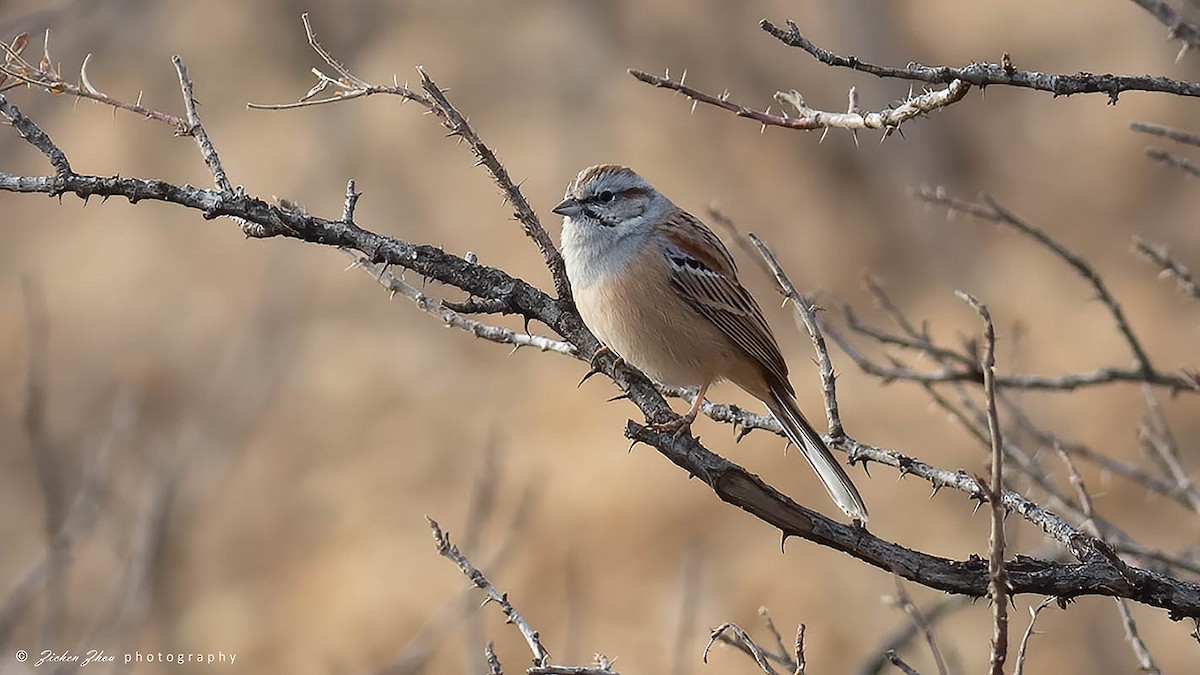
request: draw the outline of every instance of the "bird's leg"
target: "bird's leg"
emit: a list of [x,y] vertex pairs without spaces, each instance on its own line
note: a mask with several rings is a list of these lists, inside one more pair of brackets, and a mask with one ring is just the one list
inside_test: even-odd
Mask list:
[[687,413],[679,418],[663,423],[649,425],[652,430],[660,432],[669,432],[687,428],[694,422],[698,415],[704,399],[706,392],[713,381],[709,380],[702,383],[692,404]]

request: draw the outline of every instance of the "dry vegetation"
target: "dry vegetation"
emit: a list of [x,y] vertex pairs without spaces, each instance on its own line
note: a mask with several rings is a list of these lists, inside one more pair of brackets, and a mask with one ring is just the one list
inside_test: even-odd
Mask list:
[[[623,672],[975,672],[991,659],[993,671],[1185,672],[1200,659],[1195,619],[1200,605],[1200,494],[1191,486],[1200,434],[1196,385],[1200,241],[1189,153],[1200,70],[1195,28],[1153,2],[1061,3],[720,3],[349,3],[311,15],[328,55],[306,45],[294,3],[66,2],[0,5],[0,37],[31,36],[7,51],[0,113],[14,124],[0,135],[0,314],[0,538],[0,672],[26,672],[16,649],[114,653],[141,652],[238,654],[237,665],[189,667],[289,672],[505,672],[560,673],[543,659]],[[637,423],[667,414],[651,385],[610,358],[577,390],[595,345],[561,298],[548,210],[578,167],[603,160],[630,164],[688,209],[723,223],[759,298],[778,286],[793,302],[772,315],[810,418],[826,403],[834,444],[871,468],[854,472],[874,515],[868,532],[812,513],[769,490],[747,470],[808,507],[833,513],[812,476],[759,417],[720,403],[748,403],[720,386],[706,412],[694,439],[652,433]],[[289,101],[312,86],[310,66],[322,72],[310,96],[371,99],[290,110],[247,110],[244,104]],[[523,630],[507,626],[438,554],[455,561]],[[432,545],[426,513],[455,535]],[[294,240],[350,246],[352,275],[343,252]],[[174,664],[141,665],[137,672],[175,672]]]

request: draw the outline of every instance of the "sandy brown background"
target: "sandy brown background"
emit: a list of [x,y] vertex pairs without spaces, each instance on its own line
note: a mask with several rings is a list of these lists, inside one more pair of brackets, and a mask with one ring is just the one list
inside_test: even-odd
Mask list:
[[[0,593],[43,551],[41,495],[20,423],[28,344],[21,279],[41,284],[49,318],[48,428],[71,486],[122,404],[134,417],[114,445],[106,503],[69,576],[69,615],[52,644],[39,644],[39,611],[20,625],[13,647],[238,653],[232,672],[361,673],[383,666],[464,587],[464,578],[433,551],[424,513],[463,537],[472,493],[493,446],[496,498],[475,562],[511,539],[492,576],[541,632],[556,661],[587,662],[595,650],[616,658],[621,673],[757,672],[751,661],[724,647],[699,662],[708,628],[732,619],[764,638],[755,613],[765,604],[785,632],[807,623],[810,673],[850,673],[905,617],[881,599],[895,592],[890,575],[799,540],[781,553],[776,532],[732,508],[644,446],[627,453],[622,422],[636,411],[599,377],[578,390],[579,361],[476,341],[389,297],[334,250],[284,240],[246,241],[235,226],[174,207],[0,194]],[[410,241],[437,243],[546,286],[549,277],[482,170],[415,106],[383,98],[291,112],[247,111],[244,103],[293,101],[312,84],[299,14],[307,9],[324,44],[368,81],[414,80],[422,63],[497,151],[557,239],[551,208],[579,167],[606,160],[632,165],[682,206],[700,213],[711,202],[770,242],[801,287],[854,303],[866,318],[881,324],[858,280],[867,270],[883,278],[899,303],[948,341],[978,331],[975,317],[952,293],[964,288],[990,304],[999,324],[1001,371],[1056,374],[1127,362],[1127,352],[1085,284],[1051,256],[1010,232],[941,213],[905,196],[908,187],[939,183],[968,198],[986,190],[1088,258],[1102,271],[1159,365],[1196,367],[1200,313],[1128,252],[1130,234],[1169,244],[1182,260],[1200,268],[1199,197],[1189,179],[1144,159],[1150,139],[1127,130],[1134,119],[1198,130],[1196,101],[1130,92],[1114,108],[1100,95],[1065,98],[996,87],[905,128],[905,139],[796,133],[758,126],[633,81],[625,68],[688,70],[688,83],[761,108],[778,88],[799,88],[812,106],[840,110],[852,83],[873,110],[907,93],[908,85],[830,69],[760,32],[756,21],[794,19],[821,46],[888,63],[964,64],[1010,53],[1018,67],[1054,72],[1148,73],[1200,80],[1200,56],[1178,61],[1162,27],[1131,2],[577,2],[187,2],[0,2],[0,37],[52,28],[55,57],[71,72],[92,52],[91,81],[111,95],[180,113],[172,53],[189,64],[206,123],[233,181],[256,195],[288,197],[327,217],[339,214],[346,178],[358,180],[362,225]],[[16,90],[8,96],[44,126],[82,172],[155,177],[201,185],[211,182],[191,140],[173,138],[166,127],[89,103]],[[982,472],[986,453],[912,385],[880,386],[837,351],[843,417],[852,435],[954,469]],[[946,557],[985,552],[989,519],[954,492],[928,499],[927,484],[876,466],[870,479],[855,470],[879,535]],[[1128,673],[1136,670],[1112,600],[1086,599],[1042,615],[1026,672]],[[1145,406],[1136,385],[1023,397],[1040,422],[1115,456],[1139,461],[1135,430]],[[157,471],[171,458],[184,460],[147,607],[105,636],[128,571],[134,529]],[[1174,551],[1197,543],[1195,514],[1087,469],[1100,511],[1150,544]],[[778,438],[756,432],[735,447],[731,429],[703,420],[695,428],[708,444],[816,508],[835,513],[806,467]],[[515,631],[487,607],[479,632],[455,628],[435,642],[430,672],[460,672],[491,638],[509,672],[521,672],[529,658]],[[775,303],[767,279],[743,262],[781,337],[803,405],[819,418],[820,397],[809,344]],[[1135,608],[1140,630],[1166,672],[1192,672],[1200,662],[1200,646],[1161,611]],[[983,669],[990,630],[986,602],[937,627],[941,646],[962,673]],[[1167,403],[1189,469],[1196,470],[1200,425],[1196,396]],[[44,161],[10,130],[0,130],[0,171],[45,173]],[[1008,521],[1015,552],[1043,548],[1042,536],[1015,516]],[[1030,597],[1017,598],[1013,639],[1024,629]],[[507,527],[526,492],[530,511],[510,538]],[[926,673],[934,669],[919,644],[904,655]],[[724,386],[713,397],[747,403]],[[938,595],[912,588],[921,604]],[[135,672],[178,672],[168,664]]]

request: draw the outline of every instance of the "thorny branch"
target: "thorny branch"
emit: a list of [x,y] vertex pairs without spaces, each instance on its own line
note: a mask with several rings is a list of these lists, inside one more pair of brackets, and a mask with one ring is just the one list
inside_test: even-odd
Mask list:
[[1174,278],[1181,292],[1196,299],[1200,299],[1200,283],[1197,283],[1190,270],[1172,257],[1166,247],[1143,240],[1135,236],[1133,240],[1134,248],[1137,254],[1156,265],[1160,268],[1159,276],[1165,278]]
[[883,129],[886,136],[900,129],[901,124],[960,101],[970,89],[970,85],[961,81],[951,81],[946,88],[911,96],[892,107],[876,112],[866,112],[860,106],[856,88],[850,88],[848,108],[846,112],[825,112],[808,107],[800,93],[794,90],[776,92],[775,99],[781,106],[786,105],[794,109],[797,116],[790,116],[785,111],[778,115],[771,114],[770,108],[761,111],[733,102],[727,90],[717,97],[685,84],[686,73],[679,80],[671,79],[669,72],[660,77],[634,68],[628,73],[644,83],[682,93],[693,103],[693,112],[697,103],[703,103],[730,111],[736,115],[759,122],[763,128],[774,126],[797,130],[809,130],[838,128],[853,131],[864,129]]
[[[537,246],[551,274],[557,296],[560,300],[569,301],[571,297],[563,259],[528,202],[490,147],[485,144],[462,114],[451,104],[444,91],[428,75],[423,67],[417,67],[424,95],[395,82],[392,86],[371,84],[355,75],[320,44],[305,12],[302,18],[309,45],[326,64],[339,75],[334,78],[315,68],[311,70],[319,80],[298,102],[285,104],[248,104],[249,108],[264,110],[282,110],[344,101],[376,94],[398,95],[402,100],[415,102],[434,115],[453,136],[465,141],[477,159],[477,165],[485,166],[507,202],[514,207],[514,216],[521,225],[524,232]],[[321,99],[315,96],[333,88],[334,93]]]
[[509,601],[506,594],[498,590],[459,550],[450,540],[448,535],[443,531],[435,520],[427,517],[439,554],[452,561],[473,584],[485,593],[485,603],[494,602],[498,605],[505,616],[508,623],[514,624],[525,639],[533,655],[534,666],[546,666],[549,660],[549,653],[541,643],[538,631],[534,630]]
[[[432,518],[427,517],[439,554],[453,562],[470,581],[485,594],[484,604],[495,602],[504,614],[507,622],[515,625],[524,638],[533,655],[533,666],[526,670],[527,675],[618,675],[612,668],[612,662],[602,654],[596,654],[596,667],[554,665],[549,663],[549,653],[541,643],[539,632],[533,629],[508,599],[507,593],[502,592],[489,581],[482,571],[475,567],[467,557],[450,541],[449,537]],[[493,673],[499,669],[499,663],[489,643],[486,652],[487,661]]]
[[[1098,298],[1112,316],[1115,325],[1133,354],[1134,366],[1130,368],[1104,367],[1088,373],[1078,373],[1055,377],[1028,375],[998,376],[996,382],[999,388],[1070,390],[1080,387],[1117,382],[1142,382],[1168,388],[1174,392],[1188,391],[1200,393],[1200,380],[1191,373],[1168,373],[1155,368],[1119,304],[1095,269],[1079,255],[1055,240],[1040,229],[1021,219],[986,194],[983,203],[976,203],[949,196],[942,189],[922,188],[916,195],[922,200],[945,207],[951,212],[962,212],[979,219],[1008,226],[1032,239],[1058,256],[1092,286]],[[929,372],[913,371],[901,366],[886,367],[856,358],[856,363],[879,377],[927,382],[983,381],[979,369],[951,369]]]
[[1007,54],[1000,64],[986,63],[975,63],[959,68],[942,66],[936,67],[913,63],[901,68],[870,64],[852,56],[842,56],[816,45],[801,33],[797,24],[789,20],[786,30],[765,19],[760,22],[761,28],[785,44],[801,49],[828,66],[848,68],[883,78],[892,78],[938,84],[948,84],[957,80],[979,87],[1002,85],[1033,89],[1052,93],[1055,97],[1091,93],[1106,93],[1110,104],[1115,104],[1120,94],[1127,91],[1141,91],[1165,93],[1193,97],[1200,96],[1200,84],[1147,75],[1123,76],[1082,72],[1073,75],[1051,74],[1016,69]]
[[1003,442],[998,418],[995,376],[995,346],[996,338],[993,321],[987,306],[968,294],[959,291],[959,296],[973,307],[984,322],[984,339],[985,343],[981,366],[983,370],[988,432],[991,446],[991,481],[986,492],[992,515],[989,548],[989,596],[993,609],[993,631],[990,662],[992,675],[1003,675],[1008,646],[1008,589],[1004,557],[1006,545],[1004,523],[1007,514],[999,497],[1004,490],[1004,459]]
[[1187,21],[1173,7],[1163,0],[1131,0],[1151,14],[1168,29],[1168,39],[1177,39],[1181,41],[1182,45],[1177,57],[1177,61],[1181,59],[1188,49],[1200,49],[1200,30],[1194,24]]
[[1030,622],[1021,639],[1018,649],[1014,671],[1014,675],[1023,675],[1025,659],[1029,642],[1031,638],[1035,633],[1035,626],[1037,619],[1041,612],[1056,600],[1052,597],[1048,597],[1036,606],[1029,607],[1030,615]]

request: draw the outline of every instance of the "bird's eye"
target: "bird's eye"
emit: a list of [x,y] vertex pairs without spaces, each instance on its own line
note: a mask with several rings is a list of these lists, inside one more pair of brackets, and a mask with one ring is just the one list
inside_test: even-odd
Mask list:
[[614,197],[614,192],[606,190],[601,192],[597,196],[597,198],[600,203],[609,203],[613,201]]

